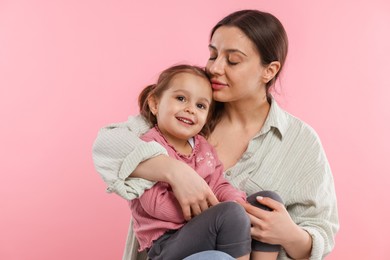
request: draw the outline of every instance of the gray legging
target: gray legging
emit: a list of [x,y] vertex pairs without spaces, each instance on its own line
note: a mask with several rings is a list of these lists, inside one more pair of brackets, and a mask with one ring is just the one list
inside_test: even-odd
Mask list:
[[[280,250],[280,246],[267,244],[251,239],[250,232],[250,221],[244,209],[238,204],[234,202],[223,202],[212,207],[195,217],[178,230],[168,231],[153,243],[153,245],[148,252],[148,257],[153,260],[170,259],[182,259],[198,252],[209,250],[216,250],[224,252],[235,258],[248,254],[253,250],[258,251],[274,252]],[[254,194],[248,197],[248,202],[263,209],[270,210],[256,201],[256,196],[270,197],[281,202],[280,198],[275,192],[263,191]]]

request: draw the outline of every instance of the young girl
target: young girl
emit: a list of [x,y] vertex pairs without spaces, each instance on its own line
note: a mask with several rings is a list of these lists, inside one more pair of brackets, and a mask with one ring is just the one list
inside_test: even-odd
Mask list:
[[[193,168],[209,185],[221,203],[203,212],[186,223],[179,204],[174,195],[170,186],[164,182],[159,182],[150,189],[145,191],[141,197],[129,202],[133,216],[134,230],[140,246],[139,251],[146,249],[151,259],[182,259],[197,252],[216,249],[224,252],[238,259],[248,259],[251,251],[250,221],[243,208],[237,202],[246,202],[246,194],[234,188],[223,176],[223,168],[213,148],[202,135],[206,136],[209,132],[208,123],[209,112],[213,106],[211,85],[204,71],[200,67],[185,65],[179,65],[167,69],[161,73],[157,83],[149,86],[143,90],[139,97],[139,104],[142,116],[154,127],[141,137],[145,141],[156,141],[165,147],[169,156],[185,162]],[[278,253],[272,253],[274,260]]]

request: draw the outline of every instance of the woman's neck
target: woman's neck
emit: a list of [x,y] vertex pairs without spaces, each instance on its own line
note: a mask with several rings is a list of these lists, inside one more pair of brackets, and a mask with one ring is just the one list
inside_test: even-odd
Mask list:
[[[245,152],[250,141],[262,128],[270,110],[270,105],[268,102],[266,97],[262,98],[258,98],[255,100],[247,100],[243,102],[230,102],[224,104],[224,112],[221,119],[209,137],[208,140],[215,148],[222,163],[225,169],[232,167],[239,161],[243,154]],[[236,141],[240,139],[240,143]]]
[[224,110],[224,115],[222,116],[222,120],[231,125],[241,128],[245,130],[253,129],[253,127],[258,128],[259,131],[264,123],[267,117],[270,108],[270,104],[268,102],[265,94],[263,97],[250,100],[242,100],[234,102],[225,103]]

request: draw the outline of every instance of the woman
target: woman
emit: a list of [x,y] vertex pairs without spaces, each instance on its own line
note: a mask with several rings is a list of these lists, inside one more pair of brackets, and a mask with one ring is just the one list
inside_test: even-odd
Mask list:
[[[236,187],[244,191],[249,195],[262,190],[270,190],[278,192],[283,199],[286,207],[270,198],[259,198],[260,203],[272,209],[272,211],[266,211],[250,206],[245,206],[252,223],[251,233],[253,239],[270,244],[280,244],[283,249],[279,255],[278,259],[297,258],[323,259],[333,248],[335,235],[338,229],[337,204],[332,174],[320,141],[314,130],[304,123],[281,109],[269,93],[270,87],[274,85],[284,65],[287,53],[288,43],[285,31],[280,21],[271,14],[253,10],[244,10],[230,14],[219,22],[212,30],[209,44],[210,58],[206,66],[213,88],[213,98],[220,103],[214,116],[214,127],[208,139],[215,148],[224,167],[226,178]],[[204,181],[187,166],[166,156],[166,151],[157,143],[144,143],[137,137],[148,130],[147,124],[139,117],[133,117],[124,123],[111,125],[101,130],[94,146],[94,160],[96,168],[108,185],[108,190],[116,193],[129,200],[139,196],[156,181],[164,181],[170,184],[182,208],[184,217],[188,220],[218,202]]]

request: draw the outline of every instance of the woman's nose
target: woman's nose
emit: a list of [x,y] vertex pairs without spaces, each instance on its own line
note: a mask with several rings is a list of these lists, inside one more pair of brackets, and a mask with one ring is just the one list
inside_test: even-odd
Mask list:
[[213,61],[209,64],[208,70],[211,75],[219,75],[223,74],[224,69],[223,66],[223,62],[219,59],[217,59]]

